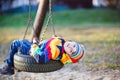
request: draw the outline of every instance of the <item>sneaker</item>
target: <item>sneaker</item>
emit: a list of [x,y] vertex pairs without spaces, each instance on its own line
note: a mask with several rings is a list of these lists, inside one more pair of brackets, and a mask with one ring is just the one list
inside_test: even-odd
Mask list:
[[14,73],[14,68],[7,65],[6,65],[1,69],[0,70],[0,74],[7,75],[13,75]]

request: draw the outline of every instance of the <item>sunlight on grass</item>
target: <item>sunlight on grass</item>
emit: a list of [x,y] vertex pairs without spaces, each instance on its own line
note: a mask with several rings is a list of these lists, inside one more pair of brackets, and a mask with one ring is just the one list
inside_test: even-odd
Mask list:
[[[22,39],[24,35],[25,31],[25,28],[8,28],[10,29],[4,28],[0,28],[0,42],[9,42],[16,39]],[[31,30],[28,30],[26,37],[29,39],[30,38]]]

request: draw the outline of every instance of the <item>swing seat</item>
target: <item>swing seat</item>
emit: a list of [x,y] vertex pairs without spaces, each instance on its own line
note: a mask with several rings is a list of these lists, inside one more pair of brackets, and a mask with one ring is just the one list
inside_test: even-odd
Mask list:
[[21,71],[32,72],[38,73],[42,72],[40,73],[46,72],[50,72],[55,71],[60,69],[64,66],[63,63],[59,62],[61,61],[55,60],[50,60],[49,62],[45,63],[37,63],[35,59],[29,55],[25,55],[16,53],[14,56],[14,66],[17,71]]

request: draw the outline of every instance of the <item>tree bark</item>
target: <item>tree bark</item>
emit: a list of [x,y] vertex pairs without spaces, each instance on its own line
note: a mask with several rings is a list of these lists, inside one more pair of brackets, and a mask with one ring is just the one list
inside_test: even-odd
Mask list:
[[42,28],[45,18],[48,8],[49,4],[49,0],[40,0],[38,9],[36,15],[35,20],[33,25],[32,36],[31,41],[32,41],[34,37],[38,38],[38,40],[42,29]]

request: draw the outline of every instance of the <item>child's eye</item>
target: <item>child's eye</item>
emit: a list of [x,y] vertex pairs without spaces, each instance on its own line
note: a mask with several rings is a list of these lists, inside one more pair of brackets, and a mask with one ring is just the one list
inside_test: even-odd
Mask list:
[[75,46],[76,45],[72,46],[75,47]]
[[67,48],[69,45],[68,43]]
[[72,51],[73,50],[69,51],[72,52]]

